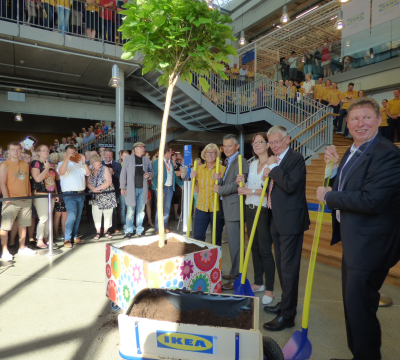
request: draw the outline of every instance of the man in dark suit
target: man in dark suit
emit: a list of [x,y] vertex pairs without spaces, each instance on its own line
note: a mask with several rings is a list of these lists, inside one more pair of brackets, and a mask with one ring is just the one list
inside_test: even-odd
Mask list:
[[[228,236],[228,242],[232,265],[232,267],[229,275],[224,275],[223,278],[230,281],[222,286],[222,290],[234,290],[234,281],[238,279],[239,275],[240,255],[240,199],[238,193],[238,185],[236,182],[237,175],[239,174],[238,159],[240,145],[237,137],[231,133],[223,137],[223,144],[224,152],[227,157],[227,166],[222,180],[220,174],[214,174],[214,180],[219,180],[219,185],[213,185],[214,192],[220,194],[220,200],[222,204],[220,215],[224,218]],[[249,169],[246,159],[242,158],[242,172],[246,180]]]
[[267,204],[269,209],[270,227],[273,240],[276,264],[282,290],[282,297],[281,302],[274,306],[265,306],[264,310],[268,313],[276,315],[275,319],[264,324],[264,328],[271,331],[278,331],[294,326],[298,297],[298,289],[300,265],[304,233],[309,227],[310,222],[305,194],[306,184],[306,168],[303,156],[289,147],[290,140],[285,127],[281,126],[274,126],[267,133],[269,144],[275,155],[270,157],[267,162],[268,166],[264,171],[263,178],[269,177],[268,194]]
[[[118,162],[113,161],[113,151],[110,149],[106,149],[104,152],[104,157],[103,164],[109,168],[111,172],[112,176],[112,180],[115,190],[116,194],[116,198],[118,199],[120,194],[120,176],[122,168],[121,169],[121,164]],[[118,223],[117,208],[113,208],[113,216],[112,225],[115,233],[119,233],[118,227]]]
[[334,146],[327,147],[324,161],[329,162],[333,157],[332,187],[316,189],[318,201],[324,201],[332,211],[332,245],[341,241],[343,247],[342,270],[342,288],[348,344],[355,360],[380,360],[381,332],[380,325],[376,315],[380,298],[379,291],[391,267],[399,261],[400,255],[399,226],[400,202],[400,149],[378,133],[381,117],[378,104],[374,99],[363,97],[351,103],[348,109],[347,125],[355,143],[345,153],[338,168],[339,157]]

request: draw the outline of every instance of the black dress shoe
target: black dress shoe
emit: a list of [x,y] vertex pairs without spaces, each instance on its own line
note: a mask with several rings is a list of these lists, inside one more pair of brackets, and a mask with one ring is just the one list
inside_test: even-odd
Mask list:
[[264,307],[264,311],[270,314],[277,315],[279,315],[281,311],[280,308],[280,304],[281,304],[280,302],[273,306],[266,306]]
[[278,315],[275,319],[263,325],[264,329],[271,331],[279,331],[283,330],[287,328],[290,328],[295,326],[294,320],[292,319],[286,319],[282,316]]
[[132,238],[133,234],[132,233],[129,233],[125,234],[126,235],[122,238],[126,240],[127,240]]

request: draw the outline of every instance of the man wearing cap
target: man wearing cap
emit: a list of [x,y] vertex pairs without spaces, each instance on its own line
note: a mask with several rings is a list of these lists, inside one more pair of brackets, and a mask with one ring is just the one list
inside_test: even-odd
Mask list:
[[134,228],[133,219],[136,207],[136,236],[141,236],[144,230],[143,221],[145,214],[144,210],[148,199],[148,180],[152,179],[154,174],[150,160],[145,155],[145,144],[141,142],[136,142],[133,147],[133,154],[125,158],[120,177],[120,183],[121,195],[125,197],[125,202],[127,207],[125,233],[124,239],[130,239],[133,235]]

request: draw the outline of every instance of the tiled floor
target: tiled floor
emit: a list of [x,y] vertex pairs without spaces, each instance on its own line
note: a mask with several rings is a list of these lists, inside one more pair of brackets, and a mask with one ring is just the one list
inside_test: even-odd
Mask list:
[[[13,263],[0,262],[0,359],[59,360],[76,360],[80,359],[111,360],[120,358],[118,354],[119,335],[115,320],[118,313],[110,309],[110,302],[105,295],[105,275],[104,271],[105,245],[110,240],[103,238],[97,242],[90,240],[94,234],[91,224],[83,224],[81,228],[84,238],[87,244],[76,246],[72,249],[63,249],[63,253],[52,258],[38,255],[26,257],[16,256]],[[318,263],[314,280],[309,336],[313,349],[312,359],[324,360],[336,357],[345,359],[352,357],[347,348],[341,295],[340,270]],[[378,313],[382,325],[383,341],[382,353],[384,360],[400,360],[399,324],[400,314],[400,288],[384,285],[382,292],[392,297],[395,305],[388,308],[381,308]],[[276,333],[268,333],[262,329],[262,324],[274,318],[260,310],[260,326],[262,334],[270,336],[282,346],[288,341],[294,330],[301,329],[301,315],[308,264],[308,260],[302,259],[298,314],[295,328]],[[230,259],[227,244],[223,244],[223,272],[228,273],[230,266]],[[280,291],[278,278],[276,280],[276,298],[274,302],[279,301]],[[248,276],[251,282],[253,272],[251,263]],[[115,236],[115,241],[121,240],[122,236]]]

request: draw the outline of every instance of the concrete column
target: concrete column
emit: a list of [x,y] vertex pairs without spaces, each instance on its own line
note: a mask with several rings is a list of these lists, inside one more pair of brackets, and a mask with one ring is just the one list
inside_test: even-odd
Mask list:
[[124,81],[125,77],[124,75],[124,71],[120,69],[119,72],[119,86],[116,90],[116,155],[115,155],[118,160],[118,154],[120,150],[124,150],[124,117],[125,119],[124,112]]

